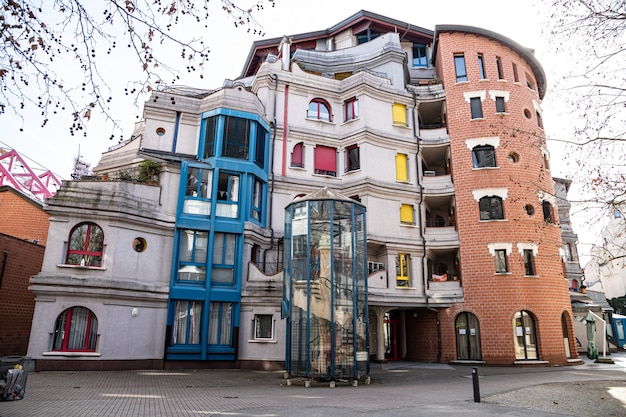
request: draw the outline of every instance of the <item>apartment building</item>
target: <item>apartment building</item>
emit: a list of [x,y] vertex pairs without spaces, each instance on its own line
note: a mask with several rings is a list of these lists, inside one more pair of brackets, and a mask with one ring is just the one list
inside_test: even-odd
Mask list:
[[501,35],[472,26],[438,25],[434,31],[362,10],[329,29],[254,42],[239,77],[213,90],[173,87],[153,92],[131,138],[105,153],[94,171],[102,180],[67,182],[50,201],[51,227],[42,272],[30,280],[37,302],[29,352],[40,369],[99,369],[172,366],[229,366],[271,369],[284,366],[286,331],[282,294],[285,239],[285,207],[325,187],[366,207],[367,227],[369,354],[371,360],[563,365],[577,361],[568,286],[565,278],[560,227],[542,120],[542,100],[546,91],[545,74],[532,51]]

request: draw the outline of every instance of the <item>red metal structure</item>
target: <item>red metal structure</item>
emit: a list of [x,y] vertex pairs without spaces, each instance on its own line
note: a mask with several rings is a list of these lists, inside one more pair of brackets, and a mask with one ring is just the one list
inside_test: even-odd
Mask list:
[[48,170],[38,176],[16,150],[5,151],[0,148],[0,186],[5,185],[9,185],[23,192],[29,193],[42,200],[52,197],[61,185],[61,182],[55,174]]

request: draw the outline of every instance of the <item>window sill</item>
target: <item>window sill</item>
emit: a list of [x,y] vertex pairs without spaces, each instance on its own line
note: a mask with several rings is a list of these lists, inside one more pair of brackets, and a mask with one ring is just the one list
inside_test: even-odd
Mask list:
[[319,119],[307,117],[304,119],[307,120],[314,122],[319,122],[332,125],[334,124],[333,122],[328,120]]
[[398,123],[394,122],[393,124],[392,122],[392,126],[402,128],[408,129],[409,128],[408,124]]
[[456,84],[457,85],[469,84],[469,81],[457,81]]
[[413,223],[412,224],[406,223],[400,223],[400,226],[413,228],[417,226]]
[[497,82],[503,83],[507,83],[508,81],[505,79],[498,79]]
[[487,119],[483,117],[481,118],[474,118],[470,119],[471,122],[476,121],[483,121]]
[[276,340],[272,339],[265,340],[261,339],[251,339],[247,341],[250,343],[269,344],[276,344],[277,342]]
[[496,112],[496,115],[509,116],[510,114],[511,113],[505,112]]
[[350,170],[344,172],[344,175],[347,175],[359,172],[362,170],[359,167],[358,169],[354,169]]
[[62,268],[80,269],[89,270],[102,270],[102,271],[106,270],[106,267],[85,266],[78,265],[64,264],[57,264],[57,267]]
[[483,79],[479,79],[479,82],[489,82],[489,79],[485,78]]
[[539,276],[537,275],[524,275],[524,278],[539,278]]
[[102,353],[94,352],[67,352],[57,351],[53,351],[51,352],[43,352],[42,355],[45,356],[50,356],[71,357],[100,357]]
[[511,275],[513,274],[510,272],[495,272],[494,275],[498,276],[502,276]]
[[306,168],[303,166],[290,166],[289,168],[297,170],[306,171]]
[[493,167],[473,167],[473,170],[487,170],[500,169],[500,167],[499,166],[495,166]]
[[483,223],[492,222],[505,222],[508,220],[506,219],[482,219],[478,221],[480,222]]
[[344,126],[343,125],[349,124],[353,122],[355,122],[359,120],[359,117],[357,117],[347,120],[346,120],[340,125]]
[[415,290],[417,289],[409,286],[396,286],[395,288],[399,290]]
[[339,178],[336,176],[320,174],[314,174],[316,173],[312,174],[315,177],[319,177],[327,179],[331,178],[334,179],[338,180]]

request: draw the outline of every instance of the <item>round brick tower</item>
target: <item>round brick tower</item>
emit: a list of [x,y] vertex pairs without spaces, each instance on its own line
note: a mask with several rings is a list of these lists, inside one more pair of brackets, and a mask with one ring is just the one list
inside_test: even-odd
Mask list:
[[545,75],[533,52],[498,34],[478,28],[453,25],[436,26],[434,63],[446,91],[447,125],[451,143],[452,172],[455,190],[457,225],[460,244],[459,263],[465,300],[441,311],[441,332],[444,362],[459,360],[480,360],[491,364],[536,363],[564,364],[577,356],[568,288],[563,271],[561,234],[543,127],[541,103],[546,88]]

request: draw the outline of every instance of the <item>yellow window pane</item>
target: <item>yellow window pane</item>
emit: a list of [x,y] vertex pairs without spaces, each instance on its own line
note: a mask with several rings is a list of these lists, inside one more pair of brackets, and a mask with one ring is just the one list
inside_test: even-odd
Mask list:
[[407,182],[408,180],[407,159],[407,155],[403,154],[396,154],[396,181],[402,181]]
[[401,207],[400,213],[400,217],[401,223],[408,224],[413,224],[413,205],[403,204]]
[[392,112],[393,116],[393,123],[396,124],[400,124],[405,125],[407,124],[406,119],[406,106],[402,104],[396,103],[394,103]]

